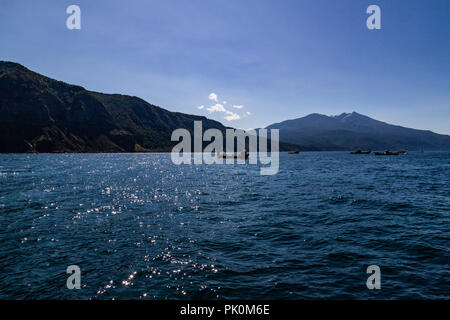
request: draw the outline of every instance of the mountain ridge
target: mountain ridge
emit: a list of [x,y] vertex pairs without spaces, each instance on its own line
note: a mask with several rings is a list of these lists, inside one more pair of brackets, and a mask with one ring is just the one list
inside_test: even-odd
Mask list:
[[[202,121],[203,130],[214,128],[224,132],[228,128],[219,122],[202,116],[169,111],[149,103],[138,97],[119,94],[108,94],[86,90],[81,86],[70,84],[50,78],[30,70],[18,63],[0,61],[0,152],[18,153],[25,152],[116,152],[170,151],[177,142],[171,142],[171,134],[175,129],[184,128],[193,133],[194,121]],[[294,148],[288,144],[280,143],[280,148]]]
[[287,120],[267,126],[267,129],[280,129],[280,140],[291,143],[300,145],[302,150],[329,151],[346,151],[358,149],[378,150],[393,149],[398,149],[419,150],[423,148],[430,150],[450,150],[450,136],[438,134],[428,130],[420,130],[394,125],[381,121],[377,120],[356,112],[346,113],[345,112],[338,115],[330,116],[317,113],[313,113],[303,117]]
[[[203,130],[215,128],[223,132],[228,128],[219,122],[202,116],[173,112],[147,102],[139,97],[120,94],[109,94],[87,90],[81,86],[58,81],[30,70],[19,63],[0,61],[0,152],[120,152],[169,151],[177,143],[170,140],[171,134],[175,129],[184,128],[193,133],[193,121],[202,121]],[[358,149],[382,150],[386,149],[431,150],[450,150],[450,136],[437,134],[427,130],[412,129],[386,123],[355,112],[349,113],[344,113],[330,117],[316,112],[300,118],[286,120],[266,127],[268,129],[280,129],[280,151],[298,149],[304,151],[344,151]]]

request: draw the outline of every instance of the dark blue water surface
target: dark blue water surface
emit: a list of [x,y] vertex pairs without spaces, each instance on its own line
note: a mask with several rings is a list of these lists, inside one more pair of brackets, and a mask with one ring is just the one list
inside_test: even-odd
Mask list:
[[[226,298],[283,299],[342,298],[359,299],[450,298],[450,230],[450,153],[411,153],[405,156],[387,157],[341,153],[304,153],[297,155],[280,154],[280,172],[273,176],[261,176],[258,165],[173,165],[168,154],[72,154],[50,155],[0,155],[0,298],[26,299],[156,299],[209,299]],[[73,264],[81,268],[81,290],[69,290],[66,286],[66,267]],[[381,268],[381,290],[368,290],[366,268],[373,263]]]

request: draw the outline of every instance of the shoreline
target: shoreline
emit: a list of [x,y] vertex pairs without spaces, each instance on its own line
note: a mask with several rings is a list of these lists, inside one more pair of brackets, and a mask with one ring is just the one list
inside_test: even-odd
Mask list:
[[[136,152],[110,152],[95,151],[91,152],[0,152],[0,155],[10,154],[19,155],[34,155],[32,154],[39,155],[46,154],[50,155],[63,154],[170,154],[172,151],[158,151]],[[306,153],[347,153],[355,150],[316,150],[314,151],[300,151],[299,154]],[[450,152],[450,150],[428,150],[423,153]],[[417,153],[422,153],[420,150],[408,150],[408,152]],[[200,153],[204,154],[206,152],[186,152],[189,154],[196,154]],[[289,153],[289,151],[280,151],[277,153]]]

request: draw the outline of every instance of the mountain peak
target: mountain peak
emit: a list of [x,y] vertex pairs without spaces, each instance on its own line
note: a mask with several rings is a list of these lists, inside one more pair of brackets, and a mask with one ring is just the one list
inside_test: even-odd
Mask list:
[[315,113],[308,115],[304,117],[285,121],[268,126],[267,129],[280,129],[280,139],[283,141],[296,144],[312,150],[327,150],[331,151],[340,150],[365,149],[370,150],[402,149],[417,150],[424,147],[429,150],[450,150],[450,136],[440,135],[427,131],[411,129],[389,124],[381,121],[376,120],[354,111],[350,113],[344,112],[338,115],[331,116],[327,116]]
[[0,60],[0,69],[8,69],[23,70],[27,70],[28,72],[28,69],[22,65],[18,63],[9,61],[4,61]]
[[354,111],[350,113],[344,112],[338,115],[330,116],[333,118],[338,119],[342,119],[350,117],[355,117],[360,116],[367,117]]

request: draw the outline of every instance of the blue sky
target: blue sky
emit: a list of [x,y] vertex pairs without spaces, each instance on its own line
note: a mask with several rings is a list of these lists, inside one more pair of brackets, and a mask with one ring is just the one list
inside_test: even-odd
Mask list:
[[[314,112],[331,115],[354,111],[391,123],[450,134],[450,0],[413,1],[305,0],[178,0],[142,1],[42,0],[38,1],[0,0],[0,59],[18,62],[33,70],[59,80],[81,85],[90,90],[135,95],[169,110],[208,116],[230,126],[244,128],[263,127],[275,122],[298,117]],[[67,30],[66,25],[66,8],[72,4],[80,5],[82,15],[82,30]],[[367,30],[366,25],[366,9],[371,3],[381,7],[381,30]],[[208,97],[215,92],[217,101]]]

